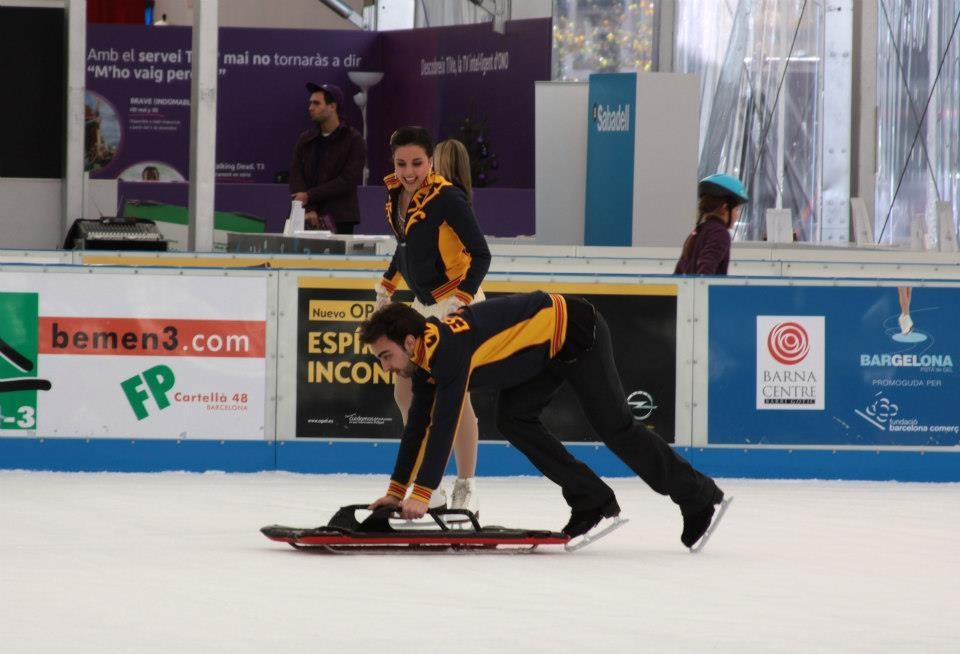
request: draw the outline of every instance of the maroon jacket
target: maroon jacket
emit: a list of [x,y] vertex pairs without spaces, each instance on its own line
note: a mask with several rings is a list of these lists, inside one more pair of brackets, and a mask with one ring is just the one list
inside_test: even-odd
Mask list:
[[309,198],[303,209],[315,211],[322,216],[329,215],[336,224],[357,224],[360,220],[359,204],[356,189],[362,182],[363,170],[366,159],[366,144],[361,134],[341,120],[340,126],[328,136],[323,155],[318,162],[317,149],[320,145],[321,131],[315,127],[303,132],[296,143],[290,169],[289,185],[291,193],[307,192]]
[[690,274],[723,275],[727,274],[730,255],[731,241],[730,235],[724,223],[718,218],[711,217],[698,225],[687,239],[695,239],[690,253],[688,257],[681,256],[676,265],[674,274]]

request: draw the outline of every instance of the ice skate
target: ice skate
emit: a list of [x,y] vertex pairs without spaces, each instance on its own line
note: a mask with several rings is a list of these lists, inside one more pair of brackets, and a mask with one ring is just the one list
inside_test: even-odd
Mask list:
[[[475,516],[479,517],[479,513],[477,496],[475,478],[472,477],[468,478],[459,478],[455,481],[450,498],[450,510],[464,510],[472,512]],[[445,521],[449,524],[470,523],[469,519],[464,515],[454,515],[445,516]]]
[[620,517],[620,508],[615,499],[611,499],[607,504],[598,508],[572,511],[570,519],[561,532],[569,536],[571,540],[564,548],[568,551],[575,551],[584,547],[604,536],[626,523],[626,519]]
[[682,543],[689,548],[692,553],[701,550],[718,524],[733,497],[725,498],[723,491],[716,487],[711,500],[707,505],[681,506],[684,527],[681,537]]

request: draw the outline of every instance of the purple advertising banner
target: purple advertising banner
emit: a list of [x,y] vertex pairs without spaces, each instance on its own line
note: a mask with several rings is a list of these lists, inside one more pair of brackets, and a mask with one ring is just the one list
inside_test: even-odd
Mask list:
[[[306,81],[338,83],[349,98],[359,89],[348,80],[347,72],[380,68],[378,35],[367,32],[222,28],[219,35],[217,143],[217,182],[277,182],[289,167],[293,145],[299,133],[308,128]],[[114,25],[92,25],[88,26],[85,167],[94,178],[118,178],[127,181],[183,181],[189,176],[191,28]],[[361,110],[349,99],[341,109],[346,121],[362,129]]]
[[534,81],[550,80],[551,23],[549,19],[510,21],[505,35],[494,33],[489,24],[389,32],[382,33],[383,62],[385,75],[381,84],[382,98],[389,98],[389,105],[383,109],[382,122],[385,132],[377,137],[371,130],[371,144],[376,137],[384,146],[380,154],[371,156],[371,171],[383,160],[385,170],[390,163],[386,143],[390,133],[400,125],[417,124],[427,127],[439,139],[464,137],[471,152],[475,176],[479,165],[486,177],[474,185],[520,188],[534,188]]
[[[531,189],[534,184],[534,81],[549,79],[550,19],[511,21],[505,36],[492,31],[489,24],[377,33],[327,30],[220,28],[217,140],[217,181],[228,183],[274,183],[284,180],[297,136],[308,127],[306,82],[331,82],[343,88],[345,99],[341,111],[345,120],[362,131],[362,114],[352,97],[361,89],[347,78],[350,71],[383,71],[383,80],[369,90],[367,116],[370,183],[375,186],[392,167],[388,145],[389,134],[401,124],[418,124],[429,128],[438,139],[460,137],[467,141],[484,178],[475,185]],[[93,178],[118,178],[127,181],[184,181],[189,175],[191,28],[92,24],[88,27],[85,166]]]

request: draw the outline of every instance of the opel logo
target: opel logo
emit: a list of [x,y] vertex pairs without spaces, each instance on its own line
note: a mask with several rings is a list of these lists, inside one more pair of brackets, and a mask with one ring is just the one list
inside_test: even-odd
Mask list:
[[630,407],[633,414],[638,420],[645,420],[650,417],[657,407],[651,395],[642,389],[631,393],[627,398],[627,402]]

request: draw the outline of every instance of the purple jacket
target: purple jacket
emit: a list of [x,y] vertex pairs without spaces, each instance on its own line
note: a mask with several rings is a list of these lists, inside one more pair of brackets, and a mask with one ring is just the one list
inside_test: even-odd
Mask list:
[[722,275],[727,274],[730,255],[731,239],[726,226],[719,218],[711,217],[698,225],[687,239],[694,239],[693,247],[687,257],[681,256],[676,265],[674,274],[689,274]]
[[318,159],[316,150],[322,137],[319,129],[315,127],[301,134],[295,147],[290,169],[289,185],[291,193],[307,192],[309,197],[303,208],[307,211],[315,211],[321,215],[329,215],[336,224],[354,224],[360,221],[359,203],[356,189],[362,182],[363,167],[366,161],[366,145],[362,135],[342,120],[340,126],[329,135],[323,156]]

